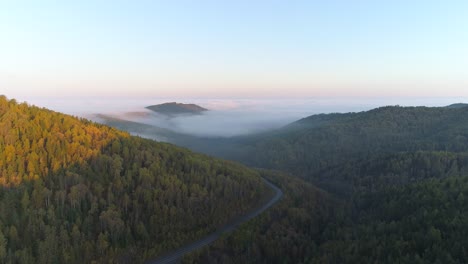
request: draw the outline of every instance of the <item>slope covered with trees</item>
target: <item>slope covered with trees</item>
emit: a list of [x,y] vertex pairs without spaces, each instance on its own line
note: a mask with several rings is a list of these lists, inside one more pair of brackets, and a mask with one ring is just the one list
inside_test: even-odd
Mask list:
[[350,194],[361,191],[365,191],[376,192],[385,187],[392,186],[401,186],[433,178],[440,179],[453,176],[468,175],[468,152],[426,151],[417,151],[413,152],[403,152],[388,154],[377,155],[373,157],[350,160],[339,165],[328,168],[320,172],[315,181],[320,185],[336,193],[346,194]]
[[354,205],[354,216],[351,224],[339,226],[325,238],[325,242],[321,247],[313,262],[318,263],[468,263],[468,203],[465,202],[465,198],[468,193],[468,176],[458,176],[441,179],[430,179],[402,186],[394,186],[382,189],[378,192],[362,193],[353,199]]
[[161,135],[164,140],[201,152],[228,159],[240,161],[250,166],[275,169],[289,172],[311,181],[322,180],[323,173],[344,163],[375,158],[377,156],[406,152],[424,151],[429,152],[452,152],[456,153],[465,152],[468,148],[468,107],[460,107],[458,103],[455,107],[405,107],[393,106],[383,107],[364,112],[339,114],[324,114],[314,115],[300,120],[278,130],[258,134],[228,138],[214,138],[192,137],[168,131],[162,131],[150,126],[119,120],[105,121],[114,126],[121,128],[131,132],[142,133],[146,136]]
[[[278,130],[256,135],[230,138],[185,138],[177,142],[196,150],[240,161],[253,166],[280,170],[299,176],[308,182],[280,173],[266,173],[265,177],[273,181],[284,190],[285,198],[278,206],[211,247],[186,258],[184,263],[468,263],[468,215],[465,201],[468,188],[468,109],[461,104],[447,107],[382,107],[370,111],[358,113],[316,115],[305,118]],[[314,185],[333,193],[336,198],[318,189]]]
[[228,221],[233,217],[255,206],[267,190],[258,173],[236,164],[207,157],[170,145],[134,137],[106,126],[10,100],[0,95],[0,263],[135,263],[160,254],[195,239]]
[[366,112],[337,114],[321,114],[308,117],[277,130],[259,134],[229,138],[193,138],[189,140],[185,138],[179,142],[174,137],[173,142],[190,148],[194,150],[242,162],[250,166],[281,170],[285,171],[312,181],[320,177],[323,172],[340,165],[351,160],[361,160],[394,153],[424,151],[453,152],[457,153],[466,151],[468,147],[468,108],[432,107],[408,107],[390,106],[374,109]]
[[185,257],[182,263],[224,263],[228,264],[243,263],[263,263],[267,264],[274,263],[309,263],[319,252],[319,246],[323,243],[329,229],[338,225],[343,226],[345,208],[343,203],[334,198],[324,191],[296,177],[282,173],[263,170],[262,175],[283,190],[284,197],[279,204],[259,217],[244,225],[237,231],[216,242],[210,247]]
[[[254,165],[291,171],[339,196],[338,202],[332,208],[312,206],[318,198],[309,196],[300,189],[308,187],[308,193],[314,193],[313,186],[303,183],[299,186],[277,182],[283,189],[287,198],[283,202],[287,207],[278,207],[267,217],[245,226],[234,234],[208,249],[186,258],[186,263],[356,263],[468,263],[468,218],[466,198],[468,191],[468,108],[384,107],[367,112],[344,114],[318,115],[301,120],[281,130],[250,137],[231,139],[241,146],[242,152],[235,153],[240,160],[249,155],[257,158],[243,161]],[[320,203],[329,204],[332,200],[328,199]],[[288,177],[278,174],[277,179]],[[229,151],[225,155],[234,155]],[[313,231],[315,227],[321,232]],[[277,215],[287,215],[282,218]]]
[[[423,153],[395,155],[375,159],[356,164],[352,169],[349,164],[339,170],[331,171],[330,174],[346,175],[352,175],[354,191],[344,199],[334,198],[325,192],[293,176],[265,171],[263,176],[273,181],[285,191],[285,197],[279,205],[261,217],[243,226],[239,230],[210,247],[185,258],[183,263],[359,263],[468,263],[468,204],[465,200],[468,194],[468,175],[464,166],[458,167],[456,163],[465,158],[465,154]],[[360,171],[360,178],[356,171]]]
[[268,168],[272,168],[290,171],[307,179],[312,179],[328,168],[356,158],[367,158],[388,153],[394,153],[404,151],[447,151],[460,152],[468,149],[468,108],[389,107],[383,107],[366,112],[358,113],[323,115],[314,116],[301,120],[270,135],[262,135],[263,139],[252,141],[245,141],[247,146],[245,156],[255,157],[250,159],[254,165]]

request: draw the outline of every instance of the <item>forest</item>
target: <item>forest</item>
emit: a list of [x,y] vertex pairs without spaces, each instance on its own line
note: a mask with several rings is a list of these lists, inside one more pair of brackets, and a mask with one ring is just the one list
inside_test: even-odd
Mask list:
[[[243,162],[259,167],[278,169],[283,172],[262,171],[263,175],[282,188],[286,197],[280,204],[262,217],[245,225],[239,230],[210,247],[186,257],[183,263],[468,263],[468,219],[466,197],[468,193],[468,118],[468,108],[384,107],[361,113],[318,115],[303,119],[280,130],[249,137],[229,139],[243,146],[243,154],[236,157],[242,161],[242,155],[257,153],[257,159]],[[293,173],[301,177],[295,177],[285,172]]]
[[[281,129],[254,135],[230,138],[194,138],[187,135],[176,135],[182,145],[220,157],[233,159],[258,169],[250,169],[233,162],[217,159],[168,144],[132,136],[113,128],[0,97],[0,263],[140,263],[199,238],[227,222],[232,218],[255,207],[269,191],[260,178],[268,179],[283,190],[285,196],[277,205],[206,247],[184,257],[183,263],[468,263],[468,219],[466,198],[468,194],[468,107],[407,107],[391,106],[358,113],[314,115],[295,122]],[[130,130],[152,131],[150,126],[114,119],[110,124]],[[171,131],[164,131],[165,135],[171,136]]]
[[[314,115],[297,121],[277,130],[246,136],[242,136],[225,139],[199,139],[195,138],[190,142],[180,142],[191,149],[239,161],[250,166],[282,170],[310,181],[315,179],[330,168],[353,160],[366,159],[391,153],[425,151],[457,152],[465,152],[468,148],[468,107],[455,108],[449,107],[411,107],[387,106],[363,112],[337,114],[324,114]],[[217,142],[209,144],[205,141]]]
[[265,171],[261,173],[284,190],[286,197],[274,208],[260,217],[243,226],[233,234],[225,237],[210,247],[203,249],[184,258],[183,264],[205,263],[390,263],[466,263],[468,259],[468,219],[466,197],[468,193],[468,176],[450,176],[438,179],[432,178],[400,186],[391,186],[383,187],[378,191],[362,191],[354,195],[349,200],[339,199],[298,178],[278,172]]
[[258,172],[237,164],[194,153],[172,145],[136,137],[107,126],[22,103],[0,95],[0,263],[138,263],[161,254],[202,236],[227,222],[232,218],[255,207],[268,191]]
[[259,217],[245,224],[231,235],[226,236],[207,249],[203,249],[185,257],[181,263],[187,264],[192,263],[272,263],[310,263],[318,252],[318,248],[326,231],[328,226],[344,221],[344,204],[326,192],[294,176],[275,171],[262,170],[261,174],[282,189],[285,195],[279,204]]

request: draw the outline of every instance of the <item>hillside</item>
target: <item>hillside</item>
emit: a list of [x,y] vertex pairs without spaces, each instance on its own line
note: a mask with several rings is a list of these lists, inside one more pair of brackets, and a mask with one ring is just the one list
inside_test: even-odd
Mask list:
[[203,263],[207,264],[216,263],[234,264],[239,263],[308,263],[311,258],[319,253],[318,246],[327,241],[323,240],[327,235],[327,231],[337,226],[342,226],[344,218],[344,204],[313,185],[291,175],[277,172],[262,170],[262,176],[273,182],[284,191],[284,197],[279,204],[259,217],[248,223],[243,225],[230,236],[216,242],[210,247],[201,250],[184,258],[182,263]]
[[0,262],[13,263],[89,263],[93,262],[136,263],[161,254],[202,236],[227,222],[233,217],[254,207],[267,191],[258,173],[236,164],[207,157],[170,145],[139,138],[103,125],[10,100],[0,95],[0,194]]
[[[333,199],[320,199],[329,195],[292,176],[279,175],[271,176],[284,191],[286,198],[282,203],[285,207],[278,207],[267,216],[243,227],[231,236],[185,259],[184,263],[395,263],[468,263],[468,219],[466,199],[468,192],[468,169],[467,108],[417,108],[385,107],[366,112],[346,114],[318,115],[303,119],[280,130],[260,135],[236,139],[238,144],[244,143],[244,153],[255,153],[264,160],[261,166],[279,168],[284,171],[295,171],[304,178],[338,195],[341,202],[332,203]],[[322,207],[316,205],[317,200]]]
[[468,104],[464,103],[455,103],[457,104],[452,104],[445,107],[449,108],[463,108],[468,107]]
[[[255,135],[225,139],[212,139],[210,144],[202,144],[197,139],[185,145],[195,150],[241,161],[251,166],[275,169],[289,172],[312,181],[321,177],[322,173],[335,166],[354,160],[365,159],[381,155],[402,152],[427,151],[465,152],[468,148],[468,108],[420,107],[401,107],[395,106],[379,108],[365,112],[341,114],[316,115],[305,118],[278,130]],[[238,146],[233,149],[225,146]]]
[[320,247],[319,252],[313,259],[312,263],[467,263],[468,259],[467,249],[468,241],[468,223],[467,204],[464,199],[468,193],[468,177],[468,176],[454,176],[442,179],[430,178],[402,186],[387,187],[377,192],[363,193],[353,199],[354,207],[354,216],[352,224],[344,225],[336,228],[325,237],[326,243]]
[[362,194],[354,198],[345,211],[340,204],[328,198],[326,194],[308,184],[296,179],[279,175],[267,176],[276,180],[278,185],[285,191],[286,199],[276,208],[255,221],[243,226],[231,236],[225,238],[209,248],[193,254],[184,259],[183,264],[202,263],[206,264],[217,263],[262,263],[266,264],[295,263],[431,263],[467,263],[468,227],[468,205],[465,201],[468,190],[468,176],[456,176],[443,179],[429,179],[399,187],[390,187],[377,192]]
[[186,104],[174,102],[170,102],[170,103],[159,104],[146,107],[146,108],[158,113],[166,115],[190,114],[200,114],[203,112],[208,111],[208,109],[199,106],[195,104]]
[[201,152],[228,159],[240,161],[250,166],[274,169],[285,171],[319,184],[320,186],[349,192],[350,186],[342,186],[341,182],[336,182],[334,177],[325,177],[329,172],[347,163],[351,164],[365,160],[402,152],[430,151],[441,152],[447,151],[456,153],[465,152],[468,148],[468,108],[424,107],[410,107],[388,106],[364,112],[339,114],[324,114],[314,115],[297,121],[280,129],[258,134],[228,138],[208,138],[192,137],[169,131],[162,131],[148,125],[144,129],[137,123],[125,123],[121,121],[107,122],[110,124],[129,131],[145,131],[147,136],[161,134],[170,142]]
[[[277,206],[260,218],[243,226],[231,236],[226,237],[212,246],[184,259],[184,263],[468,263],[468,249],[468,217],[464,200],[468,193],[468,107],[405,107],[391,106],[358,113],[314,115],[297,121],[281,129],[254,135],[230,138],[185,138],[180,142],[196,150],[241,161],[252,166],[277,169],[294,175],[264,172],[264,176],[282,188],[286,198]],[[336,194],[335,198],[314,186],[318,186]],[[298,175],[307,182],[293,176]]]

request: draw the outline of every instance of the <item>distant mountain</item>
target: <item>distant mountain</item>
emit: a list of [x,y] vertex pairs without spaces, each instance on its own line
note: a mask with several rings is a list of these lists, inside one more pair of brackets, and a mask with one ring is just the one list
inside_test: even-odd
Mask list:
[[464,103],[455,103],[457,104],[452,104],[445,107],[448,108],[458,108],[456,109],[460,108],[463,108],[468,107],[468,104]]
[[208,109],[202,107],[195,104],[186,104],[174,102],[170,102],[170,103],[159,104],[146,107],[146,108],[158,113],[168,115],[189,114],[200,114],[203,112],[208,111]]

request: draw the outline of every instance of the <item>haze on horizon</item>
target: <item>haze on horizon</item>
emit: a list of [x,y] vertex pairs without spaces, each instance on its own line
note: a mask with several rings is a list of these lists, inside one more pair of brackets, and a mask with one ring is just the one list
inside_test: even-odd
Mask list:
[[[436,97],[402,98],[398,97],[372,98],[352,98],[346,97],[287,99],[231,99],[171,98],[178,102],[197,104],[210,110],[200,115],[188,115],[174,116],[170,118],[156,114],[144,107],[171,101],[166,98],[153,97],[129,98],[114,97],[110,98],[96,97],[69,97],[52,99],[45,97],[27,97],[23,99],[29,103],[61,112],[91,119],[98,122],[105,122],[98,114],[150,125],[167,129],[184,134],[207,137],[227,137],[251,134],[276,129],[310,115],[324,113],[342,113],[366,111],[377,107],[390,105],[411,106],[427,106],[440,107],[461,102],[468,102],[468,97]],[[138,135],[163,141],[165,138],[152,134],[140,133]],[[142,115],[128,113],[147,113]]]
[[468,29],[468,1],[391,1],[387,2],[362,0],[354,1],[229,1],[46,1],[3,1],[0,5],[0,93],[12,98],[29,96],[58,97],[62,96],[171,97],[221,98],[346,97],[442,97],[468,96]]

